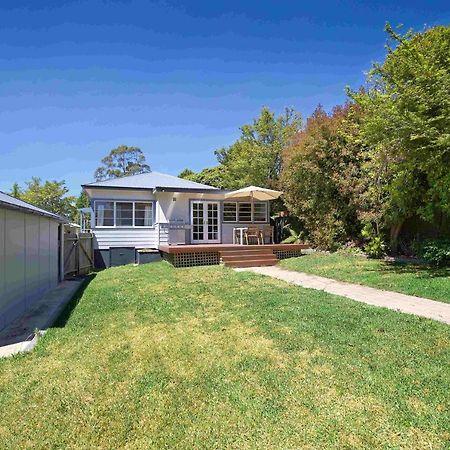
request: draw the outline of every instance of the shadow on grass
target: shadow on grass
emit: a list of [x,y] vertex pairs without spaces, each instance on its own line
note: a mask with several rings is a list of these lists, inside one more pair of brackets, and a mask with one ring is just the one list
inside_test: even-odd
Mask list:
[[450,277],[450,268],[446,267],[441,268],[429,266],[424,264],[404,262],[405,261],[384,261],[379,271],[393,272],[397,274],[414,274],[421,278],[435,278]]
[[95,277],[98,274],[94,272],[86,276],[70,302],[66,306],[56,321],[51,328],[64,328],[83,295],[85,290]]

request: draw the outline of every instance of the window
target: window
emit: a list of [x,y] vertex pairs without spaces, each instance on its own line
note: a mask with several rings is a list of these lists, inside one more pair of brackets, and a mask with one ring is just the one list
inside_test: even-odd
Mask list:
[[107,202],[101,201],[103,202],[95,202],[95,210],[96,226],[114,226],[114,202]]
[[238,206],[238,212],[239,210],[238,217],[238,221],[241,222],[251,222],[252,220],[252,204],[250,203],[239,203]]
[[268,204],[265,202],[254,202],[252,211],[252,202],[223,202],[223,222],[234,223],[238,222],[241,223],[249,223],[253,222],[258,223],[263,223],[267,222]]
[[116,221],[115,225],[118,227],[129,227],[133,225],[133,202],[116,202]]
[[95,201],[95,223],[97,227],[151,227],[155,224],[153,222],[154,209],[153,202],[109,201]]
[[223,221],[226,222],[237,222],[237,203],[229,203],[227,202],[223,204]]
[[267,203],[261,202],[255,202],[254,204],[253,217],[253,221],[256,222],[266,222],[267,220]]
[[135,226],[143,226],[148,227],[153,226],[153,203],[135,203]]

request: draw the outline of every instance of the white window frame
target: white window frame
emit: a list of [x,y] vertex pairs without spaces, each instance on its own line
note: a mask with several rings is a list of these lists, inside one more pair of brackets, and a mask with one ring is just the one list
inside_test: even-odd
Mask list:
[[[224,201],[223,204],[223,213],[222,219],[223,223],[238,223],[238,203],[233,201]],[[235,206],[235,215],[234,220],[225,220],[225,204],[234,204]]]
[[[267,202],[256,201],[258,202],[254,202],[252,206],[252,223],[267,223],[268,221],[268,206]],[[260,204],[264,205],[265,213],[264,218],[265,219],[261,221],[261,220],[256,221],[254,215],[255,217],[255,206],[256,204]]]
[[[133,201],[133,228],[145,229],[146,228],[155,228],[156,201],[144,201],[136,200],[138,201]],[[136,203],[145,204],[151,204],[152,206],[152,225],[150,226],[144,226],[146,225],[138,226],[140,225],[135,225],[135,221],[136,217],[135,218],[136,208]],[[144,216],[144,222],[145,220],[145,214]]]
[[[116,217],[115,203],[113,200],[103,199],[105,200],[98,200],[94,201],[94,224],[95,228],[115,228],[115,215]],[[97,203],[112,203],[113,205],[113,225],[97,225]]]
[[[94,220],[95,228],[102,229],[112,229],[116,228],[121,229],[151,229],[155,228],[155,223],[156,201],[152,200],[124,200],[98,199],[94,201]],[[152,204],[152,226],[135,226],[135,203],[148,204]],[[110,226],[101,226],[97,225],[97,203],[102,203],[107,202],[113,203],[113,213],[114,225]],[[116,218],[117,220],[116,211],[116,203],[129,203],[133,204],[132,213],[132,225],[117,225]]]
[[[268,202],[264,201],[256,201],[252,203],[251,201],[240,202],[234,201],[224,201],[223,204],[227,203],[232,203],[236,205],[236,215],[234,221],[225,220],[224,214],[222,217],[222,221],[226,224],[253,223],[268,223],[268,214],[269,210],[268,206]],[[251,204],[251,221],[240,221],[239,214],[239,204]],[[254,207],[256,203],[265,205],[265,217],[263,221],[254,221]],[[223,205],[223,215],[225,210],[225,206]]]
[[[238,206],[237,217],[238,223],[253,223],[253,207],[251,201],[247,201],[243,202],[238,202]],[[249,205],[250,209],[250,220],[241,220],[240,214],[241,216],[241,210],[240,212],[241,205]]]
[[[135,206],[133,201],[126,201],[116,200],[118,201],[114,201],[114,224],[116,228],[127,228],[134,227],[135,222],[134,220],[134,216]],[[117,203],[122,203],[131,204],[132,206],[132,224],[130,225],[118,225],[117,222]]]

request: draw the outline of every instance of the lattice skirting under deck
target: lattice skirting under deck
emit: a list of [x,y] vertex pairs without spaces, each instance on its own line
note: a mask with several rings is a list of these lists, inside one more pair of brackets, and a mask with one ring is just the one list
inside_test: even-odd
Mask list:
[[190,267],[195,266],[214,265],[218,265],[220,262],[220,257],[218,252],[204,252],[182,253],[171,254],[163,252],[162,254],[164,259],[171,263],[175,267]]
[[298,257],[302,255],[302,251],[300,250],[274,250],[274,254],[275,254],[278,260],[285,259],[293,257]]

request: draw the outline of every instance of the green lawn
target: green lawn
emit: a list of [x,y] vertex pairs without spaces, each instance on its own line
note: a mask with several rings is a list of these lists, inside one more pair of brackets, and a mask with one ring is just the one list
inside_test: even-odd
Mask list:
[[437,300],[450,303],[450,268],[435,269],[422,265],[408,263],[390,262],[368,259],[358,256],[349,256],[336,253],[332,254],[316,253],[296,258],[283,260],[279,265],[284,268],[314,274],[339,280],[361,284],[369,286]]
[[220,449],[319,448],[448,448],[450,437],[450,327],[440,323],[365,305],[318,291],[304,289],[250,273],[239,273],[220,267],[176,269],[161,261],[146,266],[113,268],[99,273],[87,287],[70,315],[41,340],[34,352],[0,361],[0,440],[2,449],[111,448],[143,449],[152,448]]

